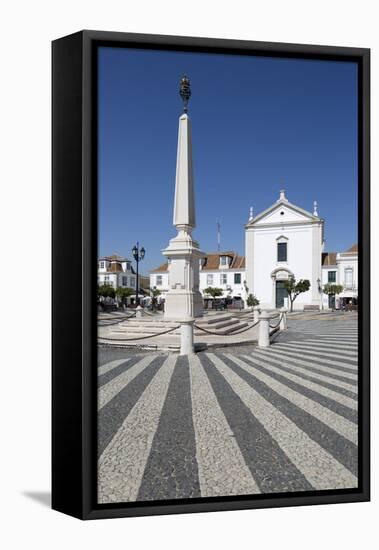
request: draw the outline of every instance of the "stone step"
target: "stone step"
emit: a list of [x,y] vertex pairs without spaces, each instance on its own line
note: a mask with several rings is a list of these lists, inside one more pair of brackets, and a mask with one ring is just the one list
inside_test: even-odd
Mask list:
[[124,321],[125,324],[136,325],[146,325],[159,326],[163,325],[166,326],[172,325],[173,326],[178,324],[178,322],[174,320],[163,320],[158,319],[154,320],[146,319],[136,319],[135,318],[128,320]]
[[127,322],[123,323],[120,323],[118,326],[122,328],[131,328],[142,329],[146,328],[150,329],[165,330],[176,327],[179,323],[178,322],[162,323],[156,322],[158,323],[142,323],[144,322],[134,323]]
[[238,331],[248,327],[248,323],[244,322],[239,322],[238,324],[227,327],[217,331],[218,334],[222,335],[231,334]]
[[[111,333],[132,334],[140,335],[147,334],[159,334],[168,330],[175,327],[145,327],[147,326],[141,327],[129,327],[125,326],[125,327],[114,328]],[[180,333],[180,329],[176,329],[176,330],[171,332],[170,334]]]
[[228,320],[213,324],[212,327],[212,328],[219,329],[229,326],[234,325],[239,323],[241,322],[237,319],[230,319]]
[[[220,335],[233,334],[233,332],[236,332],[249,326],[248,322],[242,322],[238,320],[233,320],[233,322],[226,322],[219,324],[223,326],[211,326],[209,327],[202,325],[201,328],[208,330],[216,335]],[[200,330],[200,325],[198,330],[195,329],[195,335],[206,335],[207,333]]]
[[229,315],[213,316],[215,317],[205,318],[201,318],[195,321],[200,325],[204,324],[206,325],[208,324],[212,324],[228,320],[232,319],[230,313]]

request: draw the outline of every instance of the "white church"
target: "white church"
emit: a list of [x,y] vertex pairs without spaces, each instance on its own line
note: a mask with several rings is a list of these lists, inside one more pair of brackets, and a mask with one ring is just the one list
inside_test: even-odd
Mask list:
[[[316,201],[313,205],[313,214],[288,201],[284,191],[280,191],[279,199],[270,207],[254,217],[251,208],[249,220],[245,227],[246,283],[249,293],[255,294],[263,308],[277,308],[287,305],[287,292],[283,285],[288,278],[293,277],[297,280],[306,279],[310,281],[310,290],[297,296],[294,304],[294,310],[311,309],[329,309],[345,302],[356,303],[358,296],[358,250],[355,244],[348,251],[341,253],[324,253],[324,221],[318,214]],[[326,283],[343,285],[343,292],[338,296],[336,305],[334,296],[325,295],[322,290]]]

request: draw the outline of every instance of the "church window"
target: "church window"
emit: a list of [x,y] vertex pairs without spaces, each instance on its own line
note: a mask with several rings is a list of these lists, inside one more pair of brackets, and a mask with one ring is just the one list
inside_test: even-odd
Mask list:
[[277,244],[277,261],[279,262],[283,262],[287,261],[287,243],[285,242],[281,242]]

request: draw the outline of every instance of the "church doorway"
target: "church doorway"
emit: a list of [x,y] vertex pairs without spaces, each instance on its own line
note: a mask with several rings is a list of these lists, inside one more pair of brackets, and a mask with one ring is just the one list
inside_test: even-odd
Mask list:
[[276,283],[276,308],[279,308],[284,307],[284,299],[288,297],[288,293],[284,285],[285,285],[285,281],[281,280],[277,280]]

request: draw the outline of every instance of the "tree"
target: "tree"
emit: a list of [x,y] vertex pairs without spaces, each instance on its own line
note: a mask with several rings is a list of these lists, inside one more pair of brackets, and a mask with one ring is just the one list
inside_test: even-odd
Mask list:
[[208,288],[204,289],[204,294],[208,294],[209,295],[213,298],[215,298],[223,295],[223,291],[221,288],[211,287],[206,287]]
[[161,293],[161,291],[155,287],[149,289],[150,291],[151,301],[152,309],[154,312],[156,308],[158,303],[157,299],[158,297]]
[[246,300],[247,306],[251,307],[259,305],[260,301],[257,299],[255,295],[250,293],[247,298],[247,302]]
[[126,302],[126,299],[133,294],[134,294],[134,290],[130,288],[126,287],[118,287],[115,293],[123,306]]
[[[323,289],[323,293],[327,294],[329,296],[334,296],[340,294],[343,290],[343,286],[339,284],[332,284],[328,283],[324,285]],[[332,306],[333,310],[335,306],[334,302],[333,301]]]
[[98,285],[97,289],[97,293],[98,297],[102,297],[104,298],[109,297],[114,298],[115,296],[115,291],[114,287],[110,284],[105,283],[101,285]]
[[290,277],[288,280],[284,281],[284,287],[287,291],[290,302],[290,311],[293,312],[293,304],[296,299],[300,294],[305,292],[310,289],[310,281],[306,279],[301,279],[297,282],[294,277]]
[[323,292],[328,295],[336,295],[340,294],[343,290],[343,286],[339,284],[333,284],[327,283],[329,284],[325,284],[323,288]]

